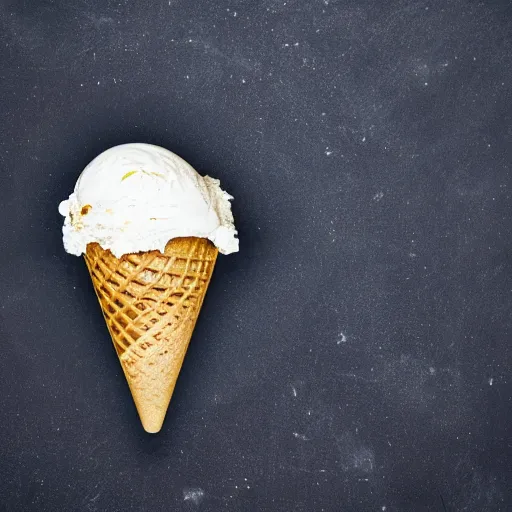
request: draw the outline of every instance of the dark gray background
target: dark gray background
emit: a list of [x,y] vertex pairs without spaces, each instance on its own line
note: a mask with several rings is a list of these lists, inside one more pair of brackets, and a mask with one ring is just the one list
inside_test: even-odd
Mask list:
[[[260,1],[0,1],[1,228],[0,371],[0,504],[3,511],[426,511],[512,511],[511,295],[512,283],[511,183],[512,9],[509,1],[264,0]],[[179,153],[202,173],[216,176],[235,197],[233,208],[240,234],[241,253],[220,258],[163,430],[154,437],[143,432],[82,261],[63,252],[57,204],[69,195],[81,170],[95,155],[113,145],[133,141],[156,143]]]

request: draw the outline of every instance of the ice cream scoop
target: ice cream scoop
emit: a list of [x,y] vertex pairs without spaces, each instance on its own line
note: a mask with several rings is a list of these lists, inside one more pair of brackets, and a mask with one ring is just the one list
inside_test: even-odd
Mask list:
[[163,252],[168,241],[180,237],[198,237],[210,239],[224,255],[238,251],[238,242],[230,204],[231,196],[220,188],[220,182],[208,176],[202,177],[185,161],[175,154],[161,147],[139,143],[131,143],[110,148],[94,159],[82,172],[70,197],[59,205],[59,211],[65,218],[63,229],[63,238],[66,251],[75,255],[84,254],[88,243],[97,242],[105,249],[109,249],[117,258],[128,253],[156,250]]

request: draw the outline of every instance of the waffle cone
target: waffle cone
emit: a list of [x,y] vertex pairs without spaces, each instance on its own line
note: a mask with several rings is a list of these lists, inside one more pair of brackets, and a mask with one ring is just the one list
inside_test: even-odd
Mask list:
[[87,244],[85,259],[116,351],[128,383],[144,429],[148,432],[157,433],[161,428],[204,298],[213,270],[218,252],[217,248],[207,239],[191,237],[169,240],[164,252],[157,251],[129,254],[116,258],[113,254],[96,243]]

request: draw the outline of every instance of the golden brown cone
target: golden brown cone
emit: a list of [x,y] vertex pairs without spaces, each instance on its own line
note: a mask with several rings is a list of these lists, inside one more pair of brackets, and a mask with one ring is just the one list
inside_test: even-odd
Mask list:
[[157,251],[129,254],[116,258],[113,254],[96,243],[88,243],[85,258],[110,334],[127,380],[144,429],[154,434],[160,430],[172,395],[193,330],[195,326],[214,267],[218,251],[212,243],[204,238],[189,237],[172,239],[166,246],[164,253]]

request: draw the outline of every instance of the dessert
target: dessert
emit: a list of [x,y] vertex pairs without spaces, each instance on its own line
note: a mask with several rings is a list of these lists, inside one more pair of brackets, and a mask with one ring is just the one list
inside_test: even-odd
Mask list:
[[161,428],[212,274],[218,252],[228,254],[238,251],[238,241],[230,204],[231,196],[221,189],[219,181],[207,176],[202,177],[184,160],[167,150],[153,145],[136,143],[113,147],[96,157],[82,172],[69,199],[60,203],[59,212],[64,216],[63,239],[65,250],[72,255],[84,255],[99,302],[144,429],[149,432],[158,432]]

